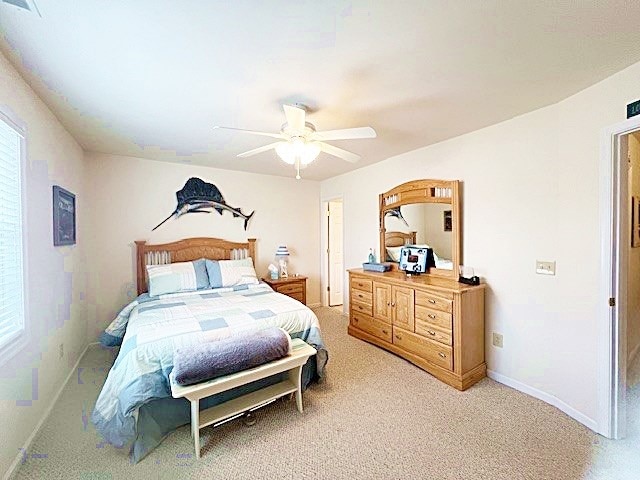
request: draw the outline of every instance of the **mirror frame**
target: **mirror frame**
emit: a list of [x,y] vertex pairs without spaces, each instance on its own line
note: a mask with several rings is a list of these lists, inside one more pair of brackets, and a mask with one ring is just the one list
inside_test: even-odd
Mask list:
[[[459,266],[462,260],[461,253],[461,233],[459,180],[448,180],[422,179],[403,183],[386,192],[379,195],[379,209],[380,255],[381,263],[386,256],[385,236],[386,232],[384,220],[387,211],[404,205],[418,203],[442,203],[451,205],[452,215],[452,249],[451,247],[453,270],[430,268],[427,274],[446,277],[458,278]],[[393,261],[393,268],[397,270],[398,264]]]

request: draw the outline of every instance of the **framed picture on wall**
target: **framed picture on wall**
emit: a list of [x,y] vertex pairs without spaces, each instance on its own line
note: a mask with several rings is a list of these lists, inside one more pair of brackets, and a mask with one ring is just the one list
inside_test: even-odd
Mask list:
[[443,217],[444,231],[447,232],[451,232],[452,230],[452,211],[450,210],[445,210],[443,213]]
[[53,238],[54,246],[72,245],[76,243],[76,210],[75,195],[68,191],[54,184],[53,189]]
[[631,247],[640,247],[640,197],[636,196],[632,196],[632,204],[631,209],[632,213],[631,230]]

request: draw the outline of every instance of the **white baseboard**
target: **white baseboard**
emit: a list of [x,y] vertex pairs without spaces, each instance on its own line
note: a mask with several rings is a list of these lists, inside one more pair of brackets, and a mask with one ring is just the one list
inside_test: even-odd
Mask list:
[[632,350],[631,350],[628,356],[627,365],[631,364],[640,351],[640,343]]
[[88,344],[79,356],[75,364],[68,374],[65,380],[61,385],[47,409],[24,444],[21,451],[19,451],[10,467],[3,477],[3,480],[8,480],[14,476],[17,472],[17,470],[24,455],[23,452],[27,452],[29,449],[36,436],[51,413],[53,408],[65,387],[73,375],[77,370],[80,361],[87,351],[89,347],[98,343],[99,342],[93,342]]
[[580,423],[592,430],[597,431],[598,426],[596,421],[585,415],[567,404],[558,398],[554,396],[511,378],[491,370],[487,370],[487,376],[492,379],[498,382],[541,400],[557,408]]

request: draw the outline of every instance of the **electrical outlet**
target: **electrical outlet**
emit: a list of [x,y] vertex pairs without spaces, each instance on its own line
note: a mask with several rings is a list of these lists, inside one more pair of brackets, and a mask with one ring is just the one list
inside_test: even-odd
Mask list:
[[503,346],[503,335],[498,333],[493,332],[492,335],[492,342],[493,346],[500,348],[504,347]]
[[64,356],[64,345],[62,342],[59,346],[59,357],[61,360]]
[[536,273],[546,275],[555,275],[556,266],[554,261],[551,262],[547,261],[540,261],[536,260]]

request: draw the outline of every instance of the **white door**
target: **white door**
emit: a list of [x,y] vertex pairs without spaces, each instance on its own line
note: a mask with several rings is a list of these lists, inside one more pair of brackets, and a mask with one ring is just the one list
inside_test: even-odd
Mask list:
[[328,268],[329,274],[329,306],[343,305],[343,283],[344,275],[343,252],[343,209],[341,200],[333,200],[328,202],[328,258],[329,264]]

